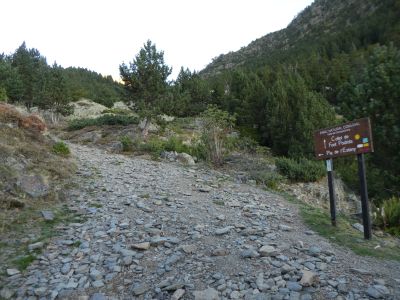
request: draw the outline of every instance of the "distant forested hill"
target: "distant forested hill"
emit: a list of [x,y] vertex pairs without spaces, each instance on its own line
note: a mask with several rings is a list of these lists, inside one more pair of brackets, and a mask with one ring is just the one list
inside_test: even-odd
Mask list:
[[236,52],[231,52],[227,54],[222,54],[213,60],[201,73],[207,75],[211,75],[239,67],[251,69],[258,68],[268,64],[273,65],[281,63],[293,63],[306,58],[311,54],[330,59],[340,54],[349,53],[357,49],[365,48],[372,44],[385,44],[392,42],[398,47],[400,43],[400,0],[316,0],[313,4],[304,9],[286,28],[269,34],[254,41]]
[[45,57],[36,49],[29,49],[24,42],[14,53],[8,55],[0,54],[0,101],[17,102],[25,105],[29,108],[35,106],[42,108],[55,110],[53,111],[64,114],[69,110],[68,103],[82,97],[89,98],[97,102],[107,106],[112,106],[114,102],[119,101],[124,99],[125,95],[122,85],[116,82],[109,76],[105,77],[98,73],[81,68],[69,68],[65,69],[55,63],[49,66]]
[[113,80],[112,76],[104,76],[98,73],[82,68],[74,68],[70,67],[63,70],[67,81],[67,85],[71,93],[72,99],[76,100],[83,97],[91,99],[110,108],[115,102],[124,100],[125,92],[122,85]]

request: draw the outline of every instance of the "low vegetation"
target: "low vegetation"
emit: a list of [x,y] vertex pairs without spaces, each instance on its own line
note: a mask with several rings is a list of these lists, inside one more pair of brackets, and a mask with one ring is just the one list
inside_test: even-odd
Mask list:
[[[68,161],[69,149],[64,142],[55,142],[47,135],[42,134],[46,128],[46,124],[37,117],[23,116],[12,107],[2,105],[0,111],[0,237],[0,265],[6,264],[24,269],[34,260],[39,253],[33,252],[28,252],[27,244],[41,241],[46,242],[49,237],[55,234],[55,225],[66,220],[72,216],[66,209],[60,206],[65,199],[65,192],[70,185],[70,179],[75,170],[74,164]],[[54,210],[55,220],[47,223],[40,214],[40,210]],[[24,185],[24,180],[29,183]]]
[[400,197],[393,197],[383,202],[382,202],[381,206],[376,209],[373,215],[374,217],[374,223],[382,228],[386,231],[390,233],[395,235],[400,236]]
[[120,140],[124,151],[136,152],[143,153],[149,153],[155,158],[159,158],[162,152],[169,152],[186,153],[198,159],[202,160],[206,159],[206,151],[204,146],[200,143],[196,143],[192,145],[186,144],[179,138],[175,136],[171,136],[169,139],[165,140],[155,136],[150,137],[148,140],[140,140],[142,139],[133,140],[127,136],[123,136]]
[[228,134],[232,131],[233,126],[235,122],[235,117],[231,115],[227,112],[219,109],[215,106],[210,106],[201,114],[202,122],[202,131],[201,140],[205,146],[207,152],[207,156],[209,160],[212,164],[216,166],[220,166],[223,164],[225,155],[229,152],[229,148],[227,145]]
[[134,149],[134,143],[132,139],[128,136],[122,136],[120,139],[120,141],[122,145],[122,151],[125,152],[133,151]]
[[55,218],[51,221],[45,221],[41,215],[40,210],[48,209],[49,204],[39,200],[35,208],[27,208],[20,212],[18,218],[9,223],[1,235],[3,243],[0,244],[0,256],[1,264],[6,264],[10,267],[16,267],[23,272],[41,253],[41,249],[37,249],[33,251],[28,251],[28,245],[39,242],[47,243],[51,237],[58,235],[57,227],[61,225],[67,225],[70,223],[76,223],[84,221],[82,217],[69,210],[66,205],[52,205],[52,211]]
[[313,182],[318,180],[325,176],[326,172],[323,163],[309,160],[304,158],[294,159],[281,157],[276,159],[276,167],[280,173],[291,181],[298,182],[298,181],[307,182]]
[[53,145],[52,149],[54,153],[63,156],[69,156],[70,154],[70,150],[68,146],[64,142],[60,141],[61,142],[57,142]]
[[293,203],[297,204],[299,208],[301,216],[307,226],[314,231],[334,243],[352,250],[356,254],[364,256],[370,256],[380,258],[400,261],[400,244],[398,240],[389,235],[379,236],[373,235],[372,240],[364,240],[363,233],[352,227],[352,224],[360,221],[340,214],[337,217],[337,227],[332,226],[329,212],[320,208],[311,206],[297,200],[295,197],[284,194],[284,197]]
[[68,126],[68,130],[72,131],[73,130],[78,130],[87,127],[92,126],[115,125],[121,125],[126,126],[132,124],[138,124],[140,119],[136,116],[130,115],[121,115],[107,114],[96,118],[91,118],[77,119],[70,121]]

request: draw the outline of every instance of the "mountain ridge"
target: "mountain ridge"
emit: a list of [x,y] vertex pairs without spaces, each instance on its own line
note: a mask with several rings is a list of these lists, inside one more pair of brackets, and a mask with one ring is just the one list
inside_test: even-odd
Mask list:
[[[286,28],[270,33],[253,41],[246,46],[237,51],[219,55],[199,73],[208,76],[239,67],[256,67],[267,63],[273,63],[276,57],[291,56],[315,46],[320,48],[331,39],[338,39],[340,43],[346,43],[343,36],[348,36],[349,49],[383,41],[389,36],[395,34],[394,30],[388,33],[387,28],[393,21],[393,16],[380,20],[382,24],[374,22],[391,7],[396,19],[399,14],[396,8],[400,8],[399,1],[391,0],[383,2],[374,0],[365,1],[359,0],[338,1],[316,0],[296,16]],[[364,36],[375,30],[378,35],[369,41]],[[364,26],[370,24],[374,26]]]

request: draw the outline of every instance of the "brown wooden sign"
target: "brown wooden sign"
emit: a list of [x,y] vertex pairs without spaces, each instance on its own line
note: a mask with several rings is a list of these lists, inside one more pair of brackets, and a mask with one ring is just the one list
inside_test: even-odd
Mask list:
[[356,120],[344,124],[315,131],[314,136],[315,149],[316,159],[325,159],[324,160],[337,157],[351,155],[373,152],[373,145],[370,121],[369,118],[364,118]]

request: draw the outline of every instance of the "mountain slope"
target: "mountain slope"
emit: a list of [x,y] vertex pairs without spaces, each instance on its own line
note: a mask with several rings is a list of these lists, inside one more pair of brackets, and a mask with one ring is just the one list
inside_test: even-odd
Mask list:
[[300,56],[307,55],[311,51],[327,54],[331,56],[336,52],[349,52],[354,49],[376,43],[386,43],[390,40],[399,45],[400,37],[400,1],[396,0],[381,1],[377,0],[317,0],[305,9],[284,29],[269,34],[254,41],[238,51],[219,56],[202,71],[202,75],[214,75],[222,71],[239,67],[252,68],[279,62],[293,61]]

